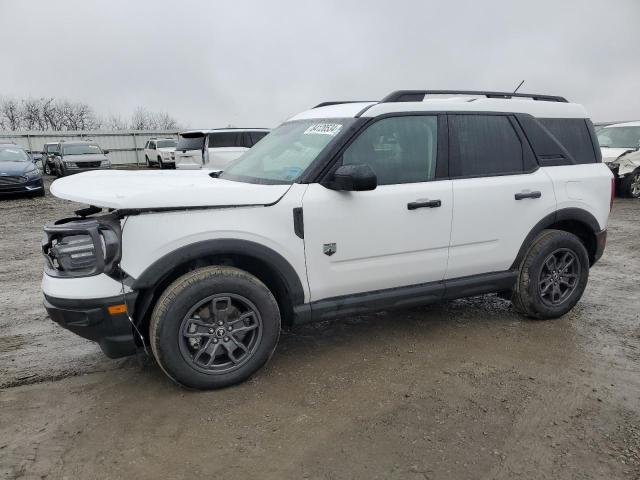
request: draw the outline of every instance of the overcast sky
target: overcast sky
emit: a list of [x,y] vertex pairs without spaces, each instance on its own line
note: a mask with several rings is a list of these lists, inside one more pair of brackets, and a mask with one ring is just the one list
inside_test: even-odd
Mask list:
[[170,113],[185,126],[204,129],[225,126],[274,126],[292,115],[325,100],[378,99],[393,90],[409,88],[511,90],[523,79],[527,81],[520,91],[561,95],[586,106],[594,120],[638,119],[640,115],[640,0],[430,1],[354,1],[324,0],[272,1],[42,0],[0,0],[0,96],[52,96],[87,102],[100,114],[128,115],[138,106]]

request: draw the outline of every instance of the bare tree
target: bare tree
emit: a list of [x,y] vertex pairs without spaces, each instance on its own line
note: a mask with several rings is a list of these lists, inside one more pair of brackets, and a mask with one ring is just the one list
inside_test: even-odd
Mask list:
[[96,130],[102,128],[114,130],[134,129],[139,130],[172,129],[179,128],[178,122],[166,112],[152,112],[143,107],[138,107],[128,119],[113,114],[106,118],[96,115],[91,106],[85,103],[50,97],[46,98],[29,98],[18,100],[11,98],[0,99],[0,129],[12,131],[21,129],[46,131],[83,130]]
[[10,131],[20,130],[21,124],[21,111],[19,103],[14,99],[10,98],[2,100],[0,107],[0,110],[3,117],[3,122]]

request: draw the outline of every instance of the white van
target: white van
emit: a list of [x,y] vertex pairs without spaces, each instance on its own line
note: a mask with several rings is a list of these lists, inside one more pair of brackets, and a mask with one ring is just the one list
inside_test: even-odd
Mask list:
[[237,158],[250,148],[261,139],[269,133],[269,129],[257,129],[229,128],[225,129],[203,130],[192,130],[181,133],[175,152],[175,169],[198,169],[221,170],[229,163]]

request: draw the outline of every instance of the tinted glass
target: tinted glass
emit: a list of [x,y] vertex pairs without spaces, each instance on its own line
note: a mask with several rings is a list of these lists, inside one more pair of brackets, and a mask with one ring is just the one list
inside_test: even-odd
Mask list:
[[298,121],[283,124],[274,130],[261,141],[245,153],[237,160],[227,167],[221,177],[226,179],[256,183],[264,183],[287,184],[292,183],[301,175],[326,147],[354,122],[353,118],[347,119],[330,119]]
[[596,159],[589,131],[588,125],[584,119],[541,118],[539,120],[544,126],[565,148],[577,163],[581,164],[586,163],[595,163]]
[[157,143],[157,147],[160,148],[171,148],[176,146],[176,141],[174,140],[158,140]]
[[343,155],[343,165],[366,164],[370,166],[376,174],[379,185],[414,183],[427,181],[434,178],[437,154],[437,116],[402,116],[387,118],[376,122],[367,128],[347,149]]
[[202,150],[204,143],[204,135],[198,136],[192,136],[186,137],[180,136],[177,145],[176,150]]
[[249,134],[251,138],[252,144],[255,144],[265,136],[266,136],[268,132],[249,132]]
[[521,143],[507,116],[493,115],[453,115],[449,117],[450,135],[451,176],[480,176],[523,172],[523,151]]
[[209,140],[208,147],[211,148],[238,147],[242,147],[241,132],[220,132],[218,133],[213,133],[209,134]]

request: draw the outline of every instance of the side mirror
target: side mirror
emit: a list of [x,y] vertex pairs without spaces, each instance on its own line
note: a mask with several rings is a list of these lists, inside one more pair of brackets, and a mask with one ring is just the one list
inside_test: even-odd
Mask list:
[[105,154],[105,155],[109,153],[109,150],[103,150],[103,154]]
[[374,190],[377,186],[377,178],[375,173],[368,164],[357,164],[355,165],[344,165],[340,167],[334,172],[333,176],[326,186],[331,189],[341,191],[365,191]]

